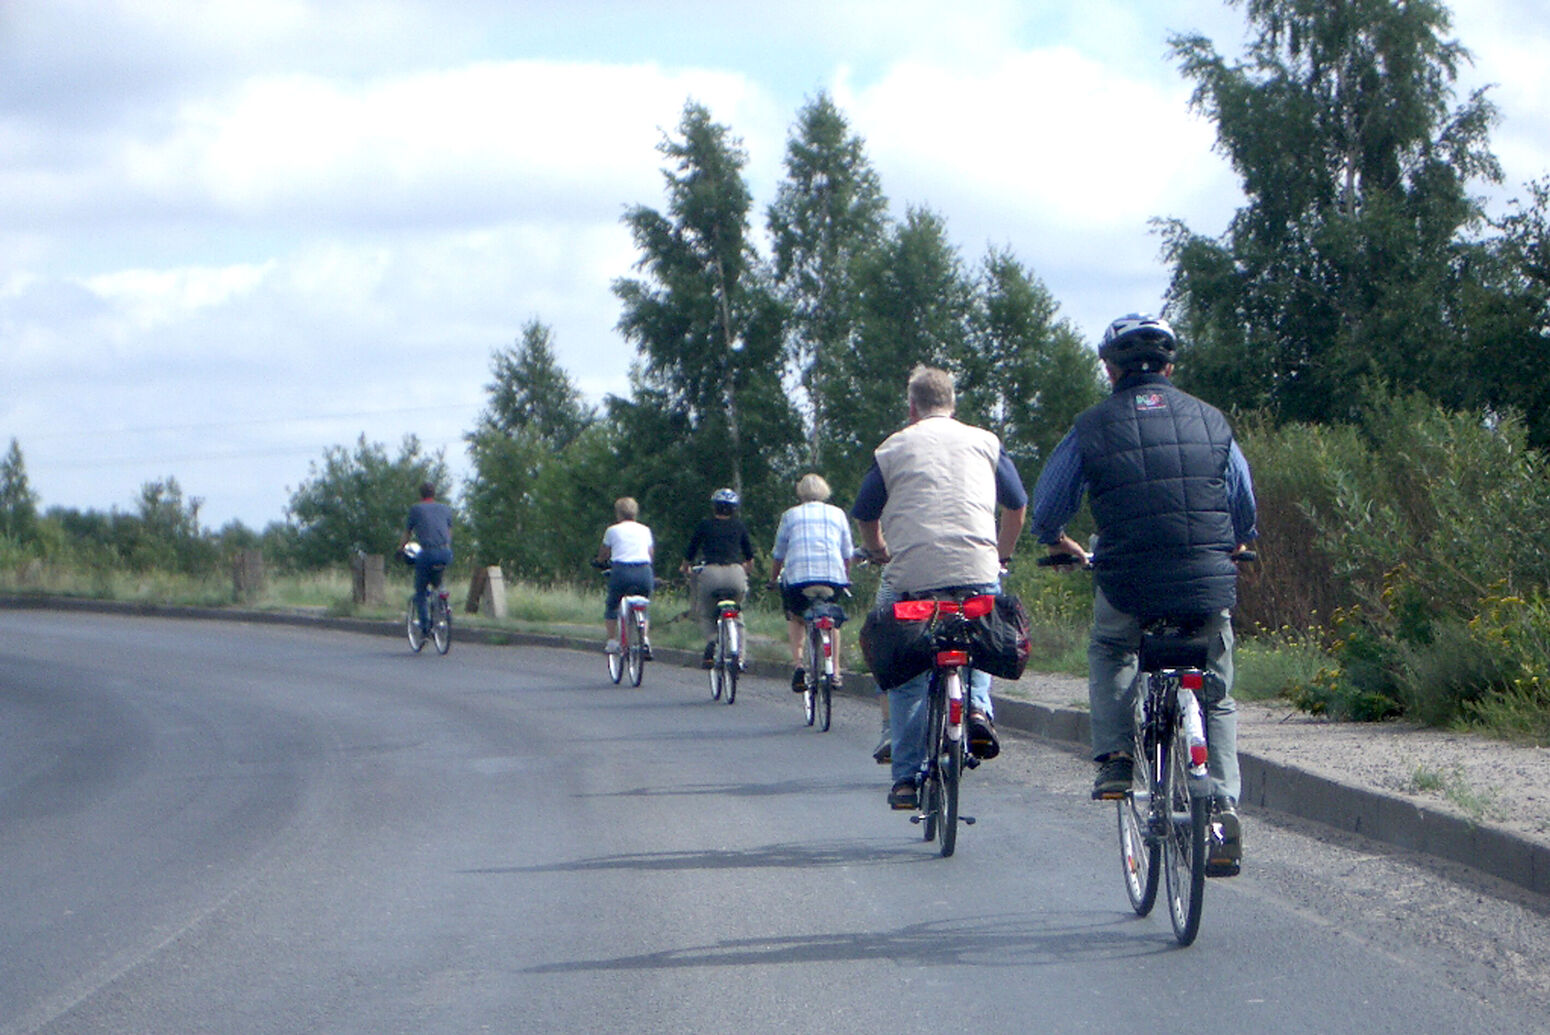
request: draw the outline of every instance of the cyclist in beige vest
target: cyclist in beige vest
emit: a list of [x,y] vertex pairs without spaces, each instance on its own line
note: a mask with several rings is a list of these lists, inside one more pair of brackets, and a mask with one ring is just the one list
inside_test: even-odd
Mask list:
[[[886,560],[876,606],[891,606],[894,600],[929,597],[946,589],[998,593],[1001,567],[1011,556],[1024,522],[1028,497],[1017,470],[995,434],[954,420],[955,396],[951,375],[939,369],[917,365],[908,382],[909,424],[876,448],[873,465],[863,479],[852,513],[859,523],[862,544],[874,558]],[[925,697],[929,673],[888,691],[892,731],[890,805],[898,810],[917,807],[916,775],[925,751]],[[1000,751],[993,725],[988,676],[975,671],[970,682],[969,748],[982,758],[992,758]]]

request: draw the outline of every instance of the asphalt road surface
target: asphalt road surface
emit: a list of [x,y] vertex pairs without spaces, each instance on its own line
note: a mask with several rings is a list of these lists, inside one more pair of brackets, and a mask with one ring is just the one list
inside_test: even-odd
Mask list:
[[1176,948],[1164,913],[1136,919],[1120,885],[1112,807],[1086,801],[1088,765],[1062,747],[1009,737],[1002,757],[969,775],[957,855],[943,860],[904,817],[885,808],[886,771],[870,761],[877,712],[863,701],[841,699],[830,734],[803,726],[799,699],[777,681],[746,679],[733,706],[711,702],[702,672],[655,662],[638,690],[609,684],[600,654],[458,643],[448,657],[410,654],[402,638],[258,625],[11,610],[0,614],[0,1032],[869,1032],[1501,1032],[1550,1028],[1546,906],[1416,857],[1264,816],[1247,816],[1245,874],[1208,883],[1202,932],[1193,948]]

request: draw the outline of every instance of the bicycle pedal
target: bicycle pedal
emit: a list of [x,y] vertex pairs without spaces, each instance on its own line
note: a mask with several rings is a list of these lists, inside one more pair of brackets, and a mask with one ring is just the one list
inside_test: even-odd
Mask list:
[[961,815],[957,818],[966,825],[973,826],[976,822],[976,818],[972,816],[963,816]]
[[1106,801],[1121,801],[1125,799],[1126,792],[1094,792],[1092,796],[1093,800]]
[[979,757],[966,754],[963,761],[963,767],[966,769],[973,769],[978,768],[982,761]]
[[915,813],[908,818],[912,824],[919,824],[924,821],[925,817],[919,813]]

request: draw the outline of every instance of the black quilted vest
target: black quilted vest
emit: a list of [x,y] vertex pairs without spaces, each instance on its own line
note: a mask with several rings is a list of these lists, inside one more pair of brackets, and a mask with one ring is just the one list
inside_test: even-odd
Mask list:
[[1100,541],[1094,558],[1095,577],[1107,600],[1124,613],[1141,616],[1203,614],[1236,605],[1236,572],[1229,557],[1236,545],[1224,478],[1233,434],[1225,417],[1215,408],[1179,390],[1160,374],[1131,374],[1119,380],[1111,397],[1082,414],[1076,422],[1083,472]]

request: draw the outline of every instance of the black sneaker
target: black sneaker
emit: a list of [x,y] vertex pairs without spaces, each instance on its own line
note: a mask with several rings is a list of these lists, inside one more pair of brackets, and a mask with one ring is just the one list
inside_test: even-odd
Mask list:
[[1219,796],[1213,800],[1207,848],[1206,877],[1229,877],[1238,875],[1241,869],[1242,845],[1241,824],[1233,799]]
[[794,670],[791,682],[791,690],[795,693],[804,693],[806,689],[806,683],[805,668],[799,667]]
[[913,780],[903,780],[894,784],[887,797],[888,803],[893,810],[914,810],[918,808],[918,790]]
[[1133,778],[1133,761],[1129,756],[1118,754],[1111,754],[1100,761],[1100,767],[1093,786],[1092,795],[1093,800],[1112,800],[1121,798],[1131,789]]
[[643,660],[649,661],[653,660],[653,655],[651,646],[649,641],[642,644],[642,654]]
[[707,643],[703,654],[702,665],[703,669],[710,669],[714,667],[714,657],[717,644],[713,641]]

